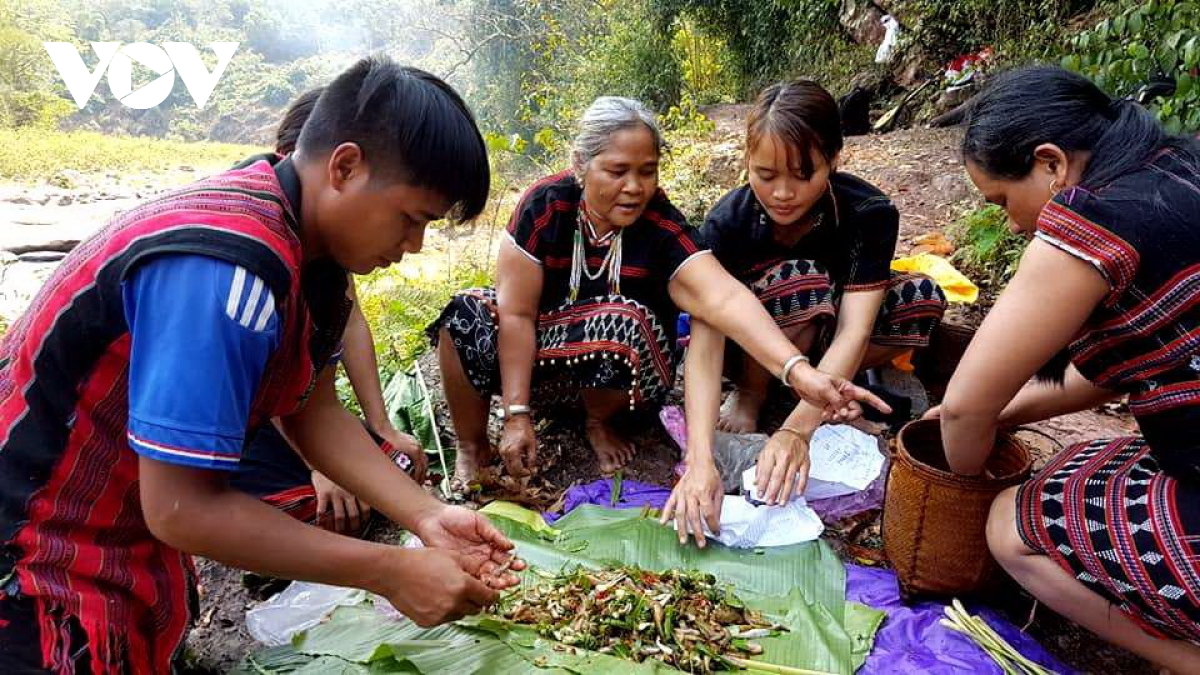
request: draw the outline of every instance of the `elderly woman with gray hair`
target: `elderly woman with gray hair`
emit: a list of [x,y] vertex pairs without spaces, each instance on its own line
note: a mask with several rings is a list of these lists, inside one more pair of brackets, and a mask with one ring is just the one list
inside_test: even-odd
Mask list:
[[[783,334],[749,290],[728,274],[695,238],[695,233],[657,184],[664,141],[654,115],[639,102],[626,98],[600,97],[585,111],[573,148],[571,169],[540,180],[526,191],[513,214],[498,256],[496,289],[472,289],[458,293],[427,331],[438,351],[448,405],[459,443],[455,477],[468,481],[493,458],[486,428],[492,395],[500,394],[503,430],[498,452],[511,475],[525,476],[537,469],[537,442],[531,416],[533,406],[544,409],[583,402],[587,437],[604,474],[615,472],[633,457],[633,445],[614,428],[614,417],[624,409],[660,403],[673,386],[677,362],[673,347],[679,310],[730,337],[801,396],[836,416],[854,414],[859,400],[886,407],[864,390],[814,369]],[[712,378],[711,369],[697,368],[698,377]],[[698,388],[719,392],[719,382]]]

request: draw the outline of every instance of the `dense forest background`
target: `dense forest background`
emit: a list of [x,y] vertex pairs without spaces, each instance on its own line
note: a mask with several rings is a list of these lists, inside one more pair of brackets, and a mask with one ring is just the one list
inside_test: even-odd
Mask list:
[[[366,53],[383,52],[446,77],[466,95],[488,131],[493,147],[537,160],[555,154],[578,111],[598,94],[617,93],[642,98],[663,114],[668,126],[692,123],[697,105],[748,100],[764,84],[797,74],[816,77],[838,95],[865,84],[884,96],[903,92],[941,75],[952,58],[991,47],[997,68],[1037,61],[1059,62],[1086,73],[1114,94],[1130,95],[1146,82],[1168,75],[1179,83],[1175,93],[1153,101],[1162,118],[1178,129],[1200,129],[1200,87],[1193,86],[1200,60],[1200,3],[1168,0],[1102,2],[1033,0],[349,0],[340,2],[225,0],[0,0],[0,126],[75,129],[196,141],[263,142],[279,112],[296,95],[327,80],[350,61]],[[208,43],[234,40],[241,45],[207,106],[198,110],[181,85],[162,106],[143,111],[127,109],[109,95],[103,80],[85,109],[77,111],[41,43],[53,40],[77,43],[89,66],[96,62],[88,42],[193,42],[210,68],[216,62]],[[900,42],[890,63],[875,63],[884,14],[892,14],[901,24]]]

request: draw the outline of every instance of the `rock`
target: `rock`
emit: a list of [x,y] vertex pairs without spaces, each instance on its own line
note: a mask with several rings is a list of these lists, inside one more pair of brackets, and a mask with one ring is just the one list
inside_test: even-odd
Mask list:
[[713,146],[708,164],[703,172],[703,177],[707,182],[718,185],[733,185],[737,183],[740,177],[742,169],[742,154],[737,142]]
[[58,262],[40,263],[20,261],[14,263],[0,265],[0,313],[0,322],[6,322],[10,325],[23,313],[30,302],[57,266]]
[[971,194],[966,182],[959,173],[943,173],[934,177],[931,182],[932,193],[937,195],[939,199],[947,203],[954,203],[968,198]]
[[18,205],[32,205],[34,202],[27,197],[21,196],[22,197],[17,197],[7,200],[10,203]]
[[902,87],[908,88],[914,86],[922,79],[921,76],[924,69],[924,60],[923,55],[918,55],[910,57],[906,54],[904,58],[900,59],[899,64],[894,72],[894,80]]
[[936,98],[935,111],[940,115],[957,107],[969,100],[976,91],[974,87],[961,87],[951,90],[944,91]]
[[81,183],[84,177],[82,173],[78,171],[70,169],[63,169],[56,173],[49,181],[50,184],[64,189],[74,189]]
[[183,165],[179,167],[179,171],[186,172],[195,172],[196,169],[194,167],[186,165]]
[[35,251],[18,256],[19,262],[34,263],[56,262],[61,260],[65,257],[65,253],[53,251]]
[[60,197],[57,203],[60,206],[68,206],[74,203],[74,197],[70,195],[64,195]]
[[843,135],[848,136],[864,135],[871,131],[870,110],[873,94],[867,89],[856,87],[837,101],[841,117]]
[[911,252],[912,255],[918,255],[922,253],[929,253],[943,257],[947,257],[955,251],[955,246],[946,237],[941,231],[927,233],[913,239],[914,248]]
[[839,21],[856,43],[877,46],[882,43],[886,31],[881,21],[885,14],[879,7],[869,0],[842,0],[839,15]]
[[71,251],[80,243],[80,239],[61,239],[42,241],[31,244],[19,244],[6,246],[0,250],[0,252],[5,252],[11,254],[20,255],[41,252],[51,252],[66,253]]

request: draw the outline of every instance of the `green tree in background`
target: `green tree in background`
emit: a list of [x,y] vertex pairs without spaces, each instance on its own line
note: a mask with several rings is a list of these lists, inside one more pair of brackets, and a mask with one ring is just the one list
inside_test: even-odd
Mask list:
[[48,0],[0,0],[0,126],[33,126],[51,128],[76,109],[71,103],[51,92],[51,86],[57,74],[41,43],[46,40],[66,40],[71,38],[74,28],[68,13],[61,8],[59,3]]
[[1150,0],[1146,2],[1124,2],[1122,11],[1072,39],[1072,51],[1063,57],[1063,65],[1086,75],[1111,94],[1118,96],[1133,96],[1146,83],[1157,80],[1173,80],[1177,86],[1172,94],[1157,96],[1151,103],[1158,117],[1172,133],[1200,131],[1200,43],[1200,3],[1174,0]]

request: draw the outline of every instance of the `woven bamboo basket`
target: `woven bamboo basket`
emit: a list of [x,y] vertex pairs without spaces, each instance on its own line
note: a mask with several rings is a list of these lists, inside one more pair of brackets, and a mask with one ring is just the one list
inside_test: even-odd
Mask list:
[[897,572],[902,594],[906,597],[980,594],[989,590],[1001,577],[999,567],[989,552],[985,534],[990,505],[998,493],[1029,478],[1031,470],[1031,454],[1020,440],[1005,434],[1001,435],[987,465],[991,478],[958,476],[950,471],[941,443],[940,420],[915,420],[901,430],[887,483],[882,531],[884,550]]

